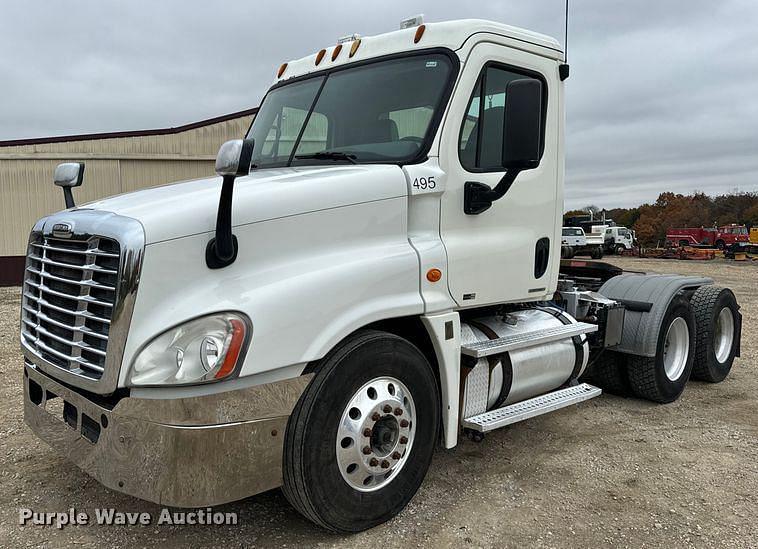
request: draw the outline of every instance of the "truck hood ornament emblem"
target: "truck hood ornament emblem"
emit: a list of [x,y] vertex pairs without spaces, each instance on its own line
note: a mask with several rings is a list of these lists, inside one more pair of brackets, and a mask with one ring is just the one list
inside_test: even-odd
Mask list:
[[52,236],[59,238],[70,238],[73,233],[73,223],[69,222],[61,222],[59,223],[55,223],[52,228]]

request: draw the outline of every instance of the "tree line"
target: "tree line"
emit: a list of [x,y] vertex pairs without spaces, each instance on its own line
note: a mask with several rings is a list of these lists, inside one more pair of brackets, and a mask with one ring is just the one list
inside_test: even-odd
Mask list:
[[[640,243],[645,246],[663,245],[667,231],[671,227],[705,227],[720,226],[734,223],[749,226],[758,226],[758,193],[748,192],[737,192],[712,197],[700,192],[687,195],[663,192],[654,203],[647,203],[633,208],[615,208],[605,210],[606,217],[613,219],[617,225],[633,228]],[[566,211],[564,217],[586,214],[590,211],[602,215],[602,210],[593,204],[579,210]]]

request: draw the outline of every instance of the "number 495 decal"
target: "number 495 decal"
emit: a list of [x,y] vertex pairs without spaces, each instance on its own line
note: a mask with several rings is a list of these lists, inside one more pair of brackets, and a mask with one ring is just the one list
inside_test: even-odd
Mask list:
[[412,186],[416,189],[424,190],[428,190],[436,188],[435,176],[430,176],[428,177],[418,177],[414,179]]

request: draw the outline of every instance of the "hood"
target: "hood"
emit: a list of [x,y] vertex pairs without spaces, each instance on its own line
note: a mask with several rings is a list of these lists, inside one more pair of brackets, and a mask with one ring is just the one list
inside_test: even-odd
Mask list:
[[[232,219],[233,225],[237,226],[327,209],[408,195],[407,186],[402,169],[394,165],[351,165],[266,169],[258,170],[235,180]],[[220,176],[160,186],[115,196],[80,206],[79,210],[103,210],[140,220],[145,230],[146,245],[153,243],[189,235],[215,231],[217,210],[222,180]]]

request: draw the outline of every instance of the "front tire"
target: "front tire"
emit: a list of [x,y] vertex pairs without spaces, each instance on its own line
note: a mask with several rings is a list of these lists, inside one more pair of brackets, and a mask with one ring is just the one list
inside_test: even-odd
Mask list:
[[429,467],[439,432],[440,408],[437,384],[431,367],[423,354],[413,345],[400,337],[379,331],[361,331],[348,338],[322,360],[313,379],[304,392],[291,415],[285,436],[283,462],[284,494],[296,509],[315,523],[335,532],[359,532],[390,520],[406,506],[418,489]]
[[670,304],[663,319],[658,337],[655,357],[628,355],[628,375],[631,388],[636,396],[659,403],[667,403],[675,401],[681,395],[690,376],[694,361],[696,337],[695,320],[688,301],[683,296],[677,296]]
[[713,383],[721,382],[726,378],[730,371],[737,352],[738,342],[738,306],[732,290],[709,285],[698,288],[692,296],[691,305],[695,318],[697,334],[697,343],[692,376],[696,379]]
[[623,254],[626,249],[626,247],[622,244],[618,244],[616,247],[615,251],[616,255],[620,255],[619,256],[623,255]]

